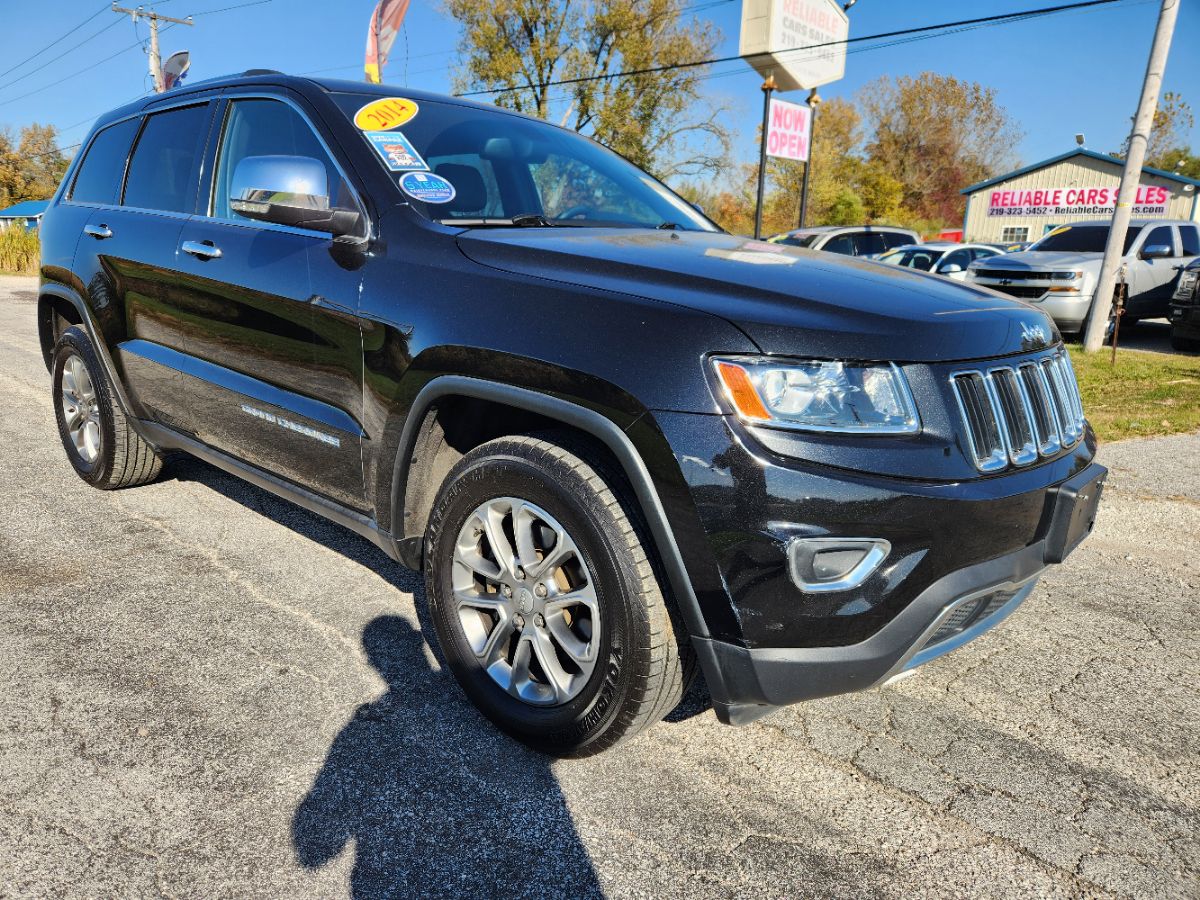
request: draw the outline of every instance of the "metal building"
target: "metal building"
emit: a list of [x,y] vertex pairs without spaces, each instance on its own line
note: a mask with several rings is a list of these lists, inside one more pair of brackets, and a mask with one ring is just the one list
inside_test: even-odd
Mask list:
[[[1120,159],[1082,148],[1077,148],[1069,152],[968,187],[961,192],[968,197],[964,225],[964,240],[969,242],[1006,243],[1033,241],[1058,225],[1112,216],[1123,165]],[[1154,217],[1200,221],[1200,181],[1149,167],[1143,169],[1133,214],[1135,218]]]

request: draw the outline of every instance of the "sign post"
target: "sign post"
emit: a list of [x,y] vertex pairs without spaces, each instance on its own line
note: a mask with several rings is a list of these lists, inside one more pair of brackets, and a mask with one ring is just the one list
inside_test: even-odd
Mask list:
[[[800,205],[798,219],[798,227],[803,228],[806,223],[810,176],[813,165],[811,152],[806,158],[802,184]],[[809,93],[808,104],[810,110],[809,137],[809,144],[815,139],[815,124],[817,113],[817,108],[821,100],[815,88]]]
[[[811,89],[810,104],[820,102],[814,90],[820,85],[839,80],[844,76],[849,20],[840,0],[743,0],[738,53],[763,77],[764,109],[755,219],[755,239],[761,238],[767,155],[804,161],[806,165],[800,205],[800,221],[802,225],[806,214],[812,129],[816,105],[805,107],[771,99],[773,91]],[[773,108],[804,110],[802,115],[789,113],[788,127],[777,129]],[[797,130],[802,118],[802,136]],[[804,155],[797,155],[801,143]]]
[[761,88],[764,94],[759,166],[757,185],[757,193],[754,232],[754,239],[759,240],[762,236],[762,228],[763,206],[768,147],[768,138],[770,122],[770,116],[773,103],[771,97],[775,89],[775,82],[773,76],[768,75]]

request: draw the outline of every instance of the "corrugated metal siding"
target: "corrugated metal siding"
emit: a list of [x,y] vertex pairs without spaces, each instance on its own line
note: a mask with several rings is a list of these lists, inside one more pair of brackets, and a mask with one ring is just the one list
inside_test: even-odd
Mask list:
[[[1028,240],[1035,240],[1043,235],[1048,227],[1078,221],[1102,218],[1093,214],[1070,216],[988,216],[989,199],[992,191],[1058,188],[1103,187],[1115,188],[1119,184],[1122,167],[1117,161],[1110,165],[1101,161],[1083,157],[1075,157],[1016,178],[986,187],[969,196],[964,239],[969,242],[1000,242],[1004,228],[1028,227]],[[1179,182],[1143,174],[1141,184],[1165,187],[1170,195],[1167,204],[1167,213],[1162,218],[1200,220],[1200,205],[1195,204],[1195,191],[1185,192]]]

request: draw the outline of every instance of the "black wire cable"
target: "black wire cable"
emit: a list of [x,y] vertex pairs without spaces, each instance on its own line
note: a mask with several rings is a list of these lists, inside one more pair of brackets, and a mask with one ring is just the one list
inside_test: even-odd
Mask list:
[[[856,37],[822,43],[774,54],[779,57],[789,53],[808,52],[823,48],[845,45],[872,40],[910,35],[945,29],[1017,19],[1033,18],[1060,12],[1099,6],[1114,3],[1119,0],[1086,0],[1081,2],[944,23]],[[745,57],[739,54],[730,56],[618,72],[556,80],[536,85],[540,87],[549,87],[583,83],[594,81],[658,73],[686,68],[692,68],[742,60],[767,55],[757,54]],[[454,95],[459,97],[487,96],[527,89],[526,87],[507,87],[469,91]]]
[[111,8],[106,4],[82,22],[75,26],[67,32],[40,49],[30,56],[6,70],[0,73],[0,78],[14,71],[42,54],[74,33],[100,15]]

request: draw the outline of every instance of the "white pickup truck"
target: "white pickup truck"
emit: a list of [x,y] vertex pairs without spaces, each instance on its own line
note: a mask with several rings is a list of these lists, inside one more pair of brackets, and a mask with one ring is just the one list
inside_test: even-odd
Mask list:
[[[1110,226],[1106,220],[1065,225],[1050,231],[1027,250],[975,261],[968,270],[967,281],[1025,300],[1052,316],[1062,333],[1077,333],[1083,328],[1095,289]],[[1123,253],[1128,291],[1122,323],[1125,327],[1141,318],[1167,317],[1169,303],[1181,270],[1200,255],[1200,226],[1195,222],[1180,220],[1134,219],[1129,226]]]

